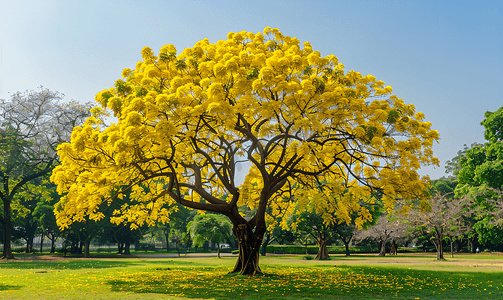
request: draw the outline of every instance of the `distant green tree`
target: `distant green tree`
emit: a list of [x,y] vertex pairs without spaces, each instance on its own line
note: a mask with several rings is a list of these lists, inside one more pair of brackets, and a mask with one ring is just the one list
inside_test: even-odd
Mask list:
[[261,254],[266,257],[266,252],[267,246],[275,242],[281,245],[288,243],[292,243],[297,239],[297,234],[293,231],[289,229],[284,229],[278,225],[272,229],[268,229],[265,233],[261,248]]
[[204,215],[196,215],[193,221],[188,223],[187,228],[191,235],[194,243],[200,246],[203,246],[204,242],[207,241],[217,244],[218,256],[220,259],[220,245],[232,232],[232,225],[228,219],[224,216],[212,214],[206,214]]
[[160,224],[159,227],[163,230],[166,240],[168,249],[170,240],[174,241],[178,252],[178,247],[181,245],[187,247],[187,248],[192,245],[192,239],[188,231],[187,226],[194,218],[196,211],[187,208],[181,205],[177,204],[178,210],[173,212],[170,216],[170,221],[164,224]]
[[131,255],[130,248],[131,244],[133,244],[142,238],[144,228],[140,227],[141,228],[131,229],[130,225],[126,224],[113,224],[109,222],[101,222],[103,231],[101,234],[105,241],[113,243],[117,243],[118,247],[118,253],[124,255]]
[[461,164],[466,156],[467,151],[477,146],[482,145],[474,141],[469,147],[465,144],[463,145],[463,149],[458,151],[456,156],[450,160],[446,161],[445,172],[445,173],[450,174],[451,174],[456,177],[457,177],[459,172],[462,168]]
[[[459,184],[456,190],[457,195],[487,196],[494,196],[490,189],[502,190],[503,184],[503,137],[501,133],[502,129],[500,127],[503,122],[503,107],[500,107],[496,112],[485,112],[485,119],[480,123],[485,127],[484,138],[489,141],[482,145],[477,145],[466,151],[465,157],[462,157],[460,162],[461,168],[458,177]],[[485,197],[478,197],[480,201]]]
[[[503,233],[494,224],[496,219],[502,218],[494,213],[497,208],[493,201],[498,199],[498,191],[503,190],[503,131],[502,127],[503,121],[503,107],[500,108],[494,112],[487,111],[484,115],[484,120],[480,123],[485,127],[484,138],[488,141],[484,144],[478,144],[467,150],[465,156],[460,158],[460,170],[458,174],[458,184],[455,191],[457,197],[468,196],[474,199],[474,210],[472,222],[472,227],[474,231],[471,235],[472,238],[477,238],[482,245],[503,240]],[[470,250],[475,251],[474,242]]]
[[448,177],[442,177],[438,179],[434,180],[431,181],[431,190],[430,195],[434,195],[438,194],[445,195],[450,198],[454,197],[454,192],[458,183],[457,178],[456,176],[452,176]]
[[350,243],[353,239],[357,231],[357,226],[353,222],[349,224],[342,222],[336,226],[334,231],[335,237],[343,243],[345,247],[345,254],[346,256],[350,256],[349,245]]
[[[313,239],[315,240],[318,245],[319,249],[317,255],[315,259],[324,260],[329,259],[327,244],[334,240],[334,224],[326,224],[323,219],[321,214],[311,211],[305,211],[299,214],[294,214],[292,217],[292,224],[295,229],[301,233],[309,235]],[[303,238],[306,239],[307,237]]]
[[[55,245],[56,239],[62,235],[62,233],[59,229],[56,223],[56,219],[54,213],[54,206],[60,199],[60,197],[56,190],[56,186],[52,184],[45,185],[49,193],[49,197],[47,197],[42,201],[38,202],[34,211],[33,214],[37,221],[42,235],[47,237],[51,242],[50,254],[56,252]],[[42,252],[42,248],[40,251]]]

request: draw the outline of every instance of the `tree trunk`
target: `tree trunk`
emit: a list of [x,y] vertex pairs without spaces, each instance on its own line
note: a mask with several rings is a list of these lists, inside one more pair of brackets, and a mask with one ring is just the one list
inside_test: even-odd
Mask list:
[[4,205],[3,209],[4,215],[4,220],[3,225],[4,229],[3,242],[4,240],[3,257],[1,258],[8,259],[14,259],[11,246],[11,231],[12,227],[10,203],[10,199],[3,199]]
[[26,253],[33,253],[33,243],[34,237],[30,235],[26,240],[27,242],[26,249]]
[[391,255],[392,255],[396,256],[397,254],[397,248],[396,241],[393,239],[391,243],[390,254]]
[[343,240],[343,242],[345,246],[345,254],[346,256],[350,256],[349,247],[349,245],[350,241]]
[[450,246],[451,254],[451,258],[453,258],[453,240],[454,239],[450,238]]
[[84,257],[86,258],[90,258],[90,245],[91,239],[89,238],[85,240],[84,247]]
[[380,245],[380,251],[378,256],[383,257],[386,255],[386,240],[381,240]]
[[328,248],[327,250],[326,242],[326,238],[319,238],[318,241],[319,249],[317,255],[315,259],[320,260],[325,260],[329,259]]
[[124,255],[131,255],[130,250],[130,243],[128,242],[126,242],[124,248]]
[[166,245],[166,252],[169,252],[169,232],[167,233],[165,233]]
[[472,253],[476,253],[476,238],[474,237],[470,237],[472,238],[468,238],[468,242],[469,252]]
[[437,249],[437,260],[445,260],[443,253],[442,237],[436,230],[435,232],[435,245]]
[[241,275],[254,275],[262,273],[259,264],[259,251],[263,238],[263,233],[258,236],[252,231],[251,227],[246,224],[240,224],[233,227],[233,231],[238,241],[239,245],[239,251],[238,260],[234,268],[230,273],[238,273]]
[[220,244],[217,244],[217,257],[220,258],[221,258],[220,255]]
[[43,251],[44,234],[42,232],[41,236],[40,245],[40,253],[44,252]]
[[443,247],[441,239],[439,242],[438,240],[439,248],[438,250],[437,248],[437,260],[445,260],[443,252]]
[[55,253],[55,235],[52,235],[52,238],[50,238],[51,242],[51,248],[50,253]]
[[269,233],[265,235],[265,240],[262,244],[261,248],[262,256],[266,256],[266,249],[268,245],[271,241],[271,236]]

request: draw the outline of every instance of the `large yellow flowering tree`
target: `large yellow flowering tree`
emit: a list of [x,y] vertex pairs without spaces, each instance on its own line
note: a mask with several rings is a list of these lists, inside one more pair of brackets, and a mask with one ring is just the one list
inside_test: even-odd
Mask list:
[[[371,215],[357,204],[362,198],[372,202],[374,192],[379,191],[387,207],[392,207],[395,197],[406,199],[420,197],[427,186],[428,179],[417,176],[419,165],[438,164],[430,148],[439,135],[423,120],[424,115],[391,94],[391,88],[371,75],[364,76],[354,71],[347,71],[334,55],[323,57],[306,42],[301,45],[298,39],[283,35],[279,30],[267,27],[263,33],[240,32],[228,34],[227,39],[212,43],[205,39],[179,53],[173,45],[164,45],[156,56],[148,46],[142,50],[143,61],[138,62],[134,70],[124,69],[114,86],[97,94],[96,99],[99,105],[84,125],[74,129],[71,142],[58,147],[63,164],[54,170],[52,178],[64,196],[55,210],[59,226],[66,227],[87,217],[98,220],[104,217],[102,209],[113,202],[122,203],[121,208],[114,211],[112,222],[131,223],[135,226],[168,221],[176,203],[198,210],[221,213],[229,218],[239,243],[239,257],[234,272],[253,274],[260,272],[258,252],[266,229],[266,219],[272,215],[294,210],[302,201],[317,202],[321,206],[330,206],[348,214],[359,212],[362,224]],[[309,189],[322,182],[329,182],[330,193],[345,195],[335,204],[318,195],[317,189]],[[251,165],[243,183],[238,183],[238,164],[247,160]],[[111,112],[119,121],[109,126],[102,126],[103,116]],[[256,212],[253,217],[247,218],[237,210],[244,204]]]

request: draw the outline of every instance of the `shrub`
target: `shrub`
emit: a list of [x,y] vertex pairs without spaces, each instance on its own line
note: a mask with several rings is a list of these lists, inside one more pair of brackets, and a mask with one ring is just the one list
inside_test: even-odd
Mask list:
[[[267,253],[278,254],[306,254],[306,248],[305,246],[293,245],[269,245],[267,248]],[[318,251],[318,246],[308,246],[307,249],[307,253],[310,254],[316,254]]]
[[155,245],[150,243],[139,243],[139,251],[153,251],[155,252],[156,250]]

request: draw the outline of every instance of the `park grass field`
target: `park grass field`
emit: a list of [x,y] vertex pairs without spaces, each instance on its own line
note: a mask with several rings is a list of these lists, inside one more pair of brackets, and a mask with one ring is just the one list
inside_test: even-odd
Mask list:
[[0,262],[0,299],[223,299],[382,299],[386,298],[405,299],[503,299],[503,255],[459,255],[440,262],[435,261],[434,255],[401,255],[393,257],[379,257],[368,255],[354,255],[349,257],[334,255],[330,261],[301,260],[302,256],[289,256],[261,257],[261,267],[264,275],[252,277],[227,274],[236,261],[235,257],[227,256],[220,259],[213,257],[196,257],[164,258],[144,256],[140,258],[102,258],[98,259],[66,258],[46,256],[33,256],[21,254],[18,260]]

